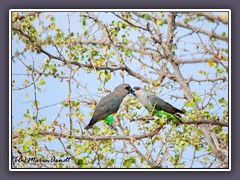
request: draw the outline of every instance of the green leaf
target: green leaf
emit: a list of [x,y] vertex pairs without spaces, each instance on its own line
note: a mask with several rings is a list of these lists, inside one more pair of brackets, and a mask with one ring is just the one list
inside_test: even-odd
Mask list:
[[29,97],[29,93],[27,93],[25,97],[27,100]]
[[147,20],[150,20],[151,19],[149,14],[143,14],[142,17]]
[[29,150],[29,148],[28,144],[24,144],[23,147],[24,152],[25,151]]
[[221,104],[222,104],[226,101],[225,100],[223,97],[217,101]]
[[45,84],[45,80],[41,78],[39,81],[39,85],[44,85]]
[[46,118],[41,118],[43,119],[39,119],[39,123],[42,124],[45,120],[46,122]]
[[185,102],[185,106],[188,107],[194,107],[194,104],[193,99],[188,102]]
[[220,35],[223,37],[226,37],[226,32],[224,32]]
[[209,103],[208,107],[209,105],[209,110],[210,110],[215,106],[211,103]]
[[107,166],[112,166],[114,163],[114,159],[111,159],[111,160],[107,162]]
[[215,133],[218,134],[221,132],[222,132],[222,127],[219,126],[215,128]]
[[176,55],[175,51],[172,51],[172,55],[175,56]]
[[82,164],[83,166],[83,159],[76,159],[76,163],[81,166]]
[[56,20],[54,19],[56,18],[52,17],[51,16],[50,21],[54,22]]
[[132,157],[124,161],[123,165],[129,168],[129,166],[130,168],[133,163],[137,163],[136,162],[135,158]]
[[23,114],[24,118],[29,119],[31,117],[29,115],[25,114],[24,115]]
[[86,20],[84,19],[82,23],[83,26],[86,26]]
[[197,102],[197,103],[201,101],[201,99],[198,94],[197,92],[193,92],[193,97],[194,95],[193,100],[193,102]]
[[164,24],[164,19],[158,19],[156,22],[157,26],[163,26]]
[[37,105],[38,107],[40,103],[38,102],[40,101],[34,101],[33,104],[36,108]]
[[212,67],[216,66],[216,63],[211,60],[209,61],[208,62],[209,66]]

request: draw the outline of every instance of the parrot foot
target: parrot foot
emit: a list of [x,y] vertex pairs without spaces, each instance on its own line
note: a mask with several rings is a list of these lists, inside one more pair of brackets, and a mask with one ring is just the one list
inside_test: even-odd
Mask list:
[[116,131],[117,131],[116,126],[112,125],[114,124],[109,125],[111,124],[107,124],[110,128],[115,130]]

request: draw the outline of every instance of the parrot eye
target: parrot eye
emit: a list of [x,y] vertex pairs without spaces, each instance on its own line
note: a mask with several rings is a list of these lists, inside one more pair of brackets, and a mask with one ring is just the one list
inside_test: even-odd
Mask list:
[[136,90],[140,90],[140,88],[138,87],[133,88]]
[[126,90],[129,90],[130,88],[130,86],[125,87]]

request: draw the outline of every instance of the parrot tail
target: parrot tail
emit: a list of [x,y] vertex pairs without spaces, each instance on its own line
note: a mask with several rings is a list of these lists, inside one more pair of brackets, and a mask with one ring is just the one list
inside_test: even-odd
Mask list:
[[182,118],[179,114],[175,114],[173,115],[176,119],[177,120],[181,123],[182,123],[184,122],[180,119]]
[[84,129],[88,130],[88,129],[92,128],[92,127],[96,122],[91,119],[90,122]]
[[179,113],[184,114],[184,112],[176,108],[174,108],[175,113]]
[[179,113],[175,113],[174,116],[178,118],[182,118],[180,114]]

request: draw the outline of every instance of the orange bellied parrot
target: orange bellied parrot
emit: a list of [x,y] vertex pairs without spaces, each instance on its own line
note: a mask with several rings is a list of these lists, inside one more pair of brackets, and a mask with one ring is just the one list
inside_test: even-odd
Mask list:
[[113,92],[106,96],[101,99],[97,105],[94,111],[93,116],[89,123],[85,128],[85,129],[89,129],[93,127],[92,126],[100,120],[104,120],[108,123],[106,124],[113,125],[114,115],[118,110],[125,96],[130,93],[133,93],[133,91],[129,84],[124,83],[116,87]]
[[170,104],[166,102],[160,98],[154,95],[148,94],[143,88],[139,87],[133,87],[134,91],[132,94],[138,98],[138,99],[145,108],[154,115],[158,116],[159,117],[162,115],[166,115],[166,116],[171,118],[177,122],[181,122],[179,113],[181,114],[185,113],[180,110],[174,107]]

